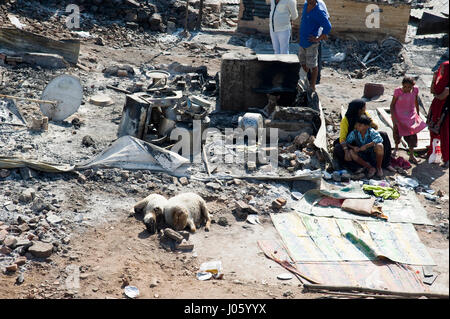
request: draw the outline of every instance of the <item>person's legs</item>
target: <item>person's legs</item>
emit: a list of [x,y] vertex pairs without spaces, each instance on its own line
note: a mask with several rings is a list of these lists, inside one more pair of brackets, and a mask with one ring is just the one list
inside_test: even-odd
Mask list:
[[450,148],[450,138],[449,134],[450,124],[450,115],[447,115],[445,119],[442,124],[440,131],[441,141],[441,147],[442,159],[444,163],[443,167],[448,167],[449,163],[450,154],[449,146]]
[[399,145],[401,141],[401,136],[400,136],[398,131],[398,127],[394,124],[393,129],[393,135],[395,146],[394,152],[393,152],[392,156],[395,158],[397,156]]
[[311,70],[311,76],[310,87],[314,92],[317,79],[318,69],[318,47],[319,43],[317,43],[312,45],[306,49],[306,65],[309,70]]
[[417,140],[418,142],[417,134],[412,134],[414,135],[406,136],[404,138],[406,142],[407,142],[410,154],[409,159],[410,162],[415,164],[419,164],[419,161],[415,158],[414,153],[414,148],[417,147]]
[[306,66],[306,52],[305,48],[304,48],[300,46],[298,54],[299,60],[299,62],[305,72],[308,72],[308,70]]
[[376,169],[373,167],[367,162],[362,159],[355,151],[351,150],[350,151],[350,155],[353,161],[355,161],[355,162],[363,167],[368,169],[368,177],[371,178],[376,173]]
[[391,165],[391,156],[392,150],[391,143],[389,137],[386,132],[382,131],[378,131],[383,140],[384,153],[382,167],[387,169],[391,171],[395,171],[395,170]]
[[311,69],[311,79],[310,84],[311,82],[311,87],[312,91],[315,91],[315,87],[317,79],[318,73],[318,67],[315,67]]
[[319,42],[318,53],[318,72],[316,84],[319,84],[320,82],[321,77],[322,61],[322,44],[323,43]]
[[280,52],[280,45],[279,38],[277,34],[277,32],[273,32],[272,28],[270,28],[270,34],[273,47],[274,53],[275,54],[279,54]]
[[345,158],[345,152],[342,146],[339,142],[339,139],[336,139],[333,145],[333,158],[338,162],[341,167],[353,172],[357,171],[362,168],[354,162],[352,161],[346,161]]
[[377,175],[378,177],[382,177],[383,175],[382,165],[384,156],[384,148],[383,144],[379,143],[374,146],[374,151],[376,158],[376,163]]
[[289,46],[291,31],[289,28],[288,30],[277,32],[280,45],[280,54],[289,54]]

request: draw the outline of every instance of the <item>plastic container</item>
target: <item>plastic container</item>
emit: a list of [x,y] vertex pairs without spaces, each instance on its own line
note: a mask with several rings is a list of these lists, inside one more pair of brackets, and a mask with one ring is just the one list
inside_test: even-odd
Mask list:
[[390,185],[387,181],[383,180],[379,181],[371,179],[369,181],[369,185],[376,186],[386,187],[390,187]]
[[199,272],[203,273],[206,272],[212,273],[214,278],[220,278],[223,276],[222,269],[222,265],[221,261],[210,261],[208,262],[202,263],[200,267]]
[[442,154],[441,152],[440,139],[436,138],[434,138],[432,142],[432,153],[429,158],[428,161],[430,164],[435,163],[440,163],[441,161]]

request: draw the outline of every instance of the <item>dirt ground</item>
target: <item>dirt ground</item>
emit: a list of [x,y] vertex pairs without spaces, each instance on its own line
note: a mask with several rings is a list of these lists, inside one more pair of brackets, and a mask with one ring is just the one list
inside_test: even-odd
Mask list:
[[[219,200],[220,191],[216,191],[216,199],[206,201],[215,221],[210,232],[205,232],[203,228],[190,237],[195,247],[193,252],[168,252],[161,248],[156,235],[149,235],[139,217],[132,214],[132,208],[135,202],[145,196],[146,180],[136,193],[120,187],[110,194],[108,189],[94,189],[91,183],[79,184],[70,178],[67,185],[63,179],[45,180],[44,189],[53,183],[67,192],[61,209],[92,209],[92,203],[106,218],[84,227],[80,227],[70,236],[70,243],[63,254],[54,254],[46,260],[30,260],[24,275],[24,282],[20,285],[16,284],[17,273],[0,275],[0,298],[95,298],[124,298],[123,286],[127,284],[140,288],[140,298],[158,299],[189,298],[237,299],[264,298],[307,299],[325,297],[323,294],[303,293],[300,282],[295,278],[288,281],[279,281],[276,275],[287,272],[284,268],[266,258],[255,243],[261,239],[279,239],[268,214],[261,217],[262,225],[252,225],[237,220],[232,213],[231,200]],[[175,62],[196,66],[207,65],[209,74],[213,75],[220,70],[220,56],[210,57],[192,54],[182,47],[171,47],[168,54],[160,54],[149,48],[131,48],[115,49],[87,43],[82,46],[80,60],[91,70],[85,86],[94,85],[102,77],[101,72],[104,66],[121,63],[137,66],[146,63],[154,65],[168,64]],[[382,103],[387,106],[394,88],[400,85],[400,78],[375,75],[370,78],[350,80],[329,67],[324,67],[322,81],[317,87],[323,109],[340,111],[341,105],[347,105],[350,100],[361,97],[366,82],[371,81],[382,82],[385,86],[385,95],[367,104],[369,109],[377,108]],[[448,200],[441,203],[432,202],[418,195],[435,226],[416,226],[419,236],[438,265],[434,269],[439,275],[430,290],[447,293],[449,285]],[[61,140],[52,140],[56,144],[71,138],[77,144],[83,135],[102,129],[104,135],[98,136],[99,146],[106,146],[115,132],[117,124],[125,98],[123,94],[108,90],[107,92],[116,102],[109,112],[92,109],[88,103],[84,104],[76,115],[87,124],[74,137],[62,127],[50,126],[61,131]],[[433,189],[449,194],[449,170],[422,162],[408,171],[422,183],[428,184]],[[225,277],[220,280],[198,281],[195,275],[201,263],[209,260],[221,260]],[[232,35],[212,35],[200,39],[208,44],[220,44],[221,52],[246,49],[229,44]],[[79,287],[69,288],[72,276],[78,274],[79,269]],[[151,190],[169,195],[168,189],[161,184]],[[219,216],[226,216],[229,226],[222,226],[216,223]],[[90,121],[101,114],[103,122],[96,120],[96,126],[89,127]],[[446,219],[446,233],[441,231],[439,224]],[[87,151],[83,154],[78,154],[77,158],[88,158],[91,154]],[[65,144],[64,149],[70,150],[70,145]],[[37,136],[42,141],[46,140],[44,136]],[[407,156],[404,150],[399,155]],[[423,93],[427,87],[420,87]]]

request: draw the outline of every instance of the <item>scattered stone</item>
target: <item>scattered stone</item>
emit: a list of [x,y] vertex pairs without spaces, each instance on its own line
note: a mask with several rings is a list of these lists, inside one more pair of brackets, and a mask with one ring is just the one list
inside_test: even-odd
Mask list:
[[16,237],[12,236],[7,236],[4,241],[4,245],[8,247],[13,249],[15,248],[18,241],[18,239]]
[[3,243],[8,234],[8,232],[7,231],[2,229],[1,231],[0,229],[0,244]]
[[18,268],[17,264],[11,264],[13,265],[6,266],[6,271],[9,272],[15,272],[19,269]]
[[306,146],[309,140],[310,136],[311,135],[306,132],[302,132],[301,134],[295,137],[293,143],[296,147],[300,149]]
[[185,177],[181,177],[179,180],[180,184],[184,186],[189,184],[189,182],[187,178]]
[[13,250],[8,247],[4,245],[0,248],[0,253],[6,255],[10,254],[12,251]]
[[87,135],[83,137],[82,141],[82,145],[86,147],[95,146],[95,142],[91,136]]
[[53,245],[48,243],[39,242],[35,242],[29,249],[29,252],[34,256],[40,258],[46,258],[50,257],[53,251]]
[[153,288],[158,286],[158,282],[157,278],[152,277],[154,278],[151,279],[150,288]]
[[49,208],[48,207],[48,203],[47,205],[42,199],[38,197],[34,200],[32,205],[31,208],[33,211],[39,213],[45,209]]
[[221,226],[225,227],[229,225],[227,218],[223,216],[221,216],[220,218],[219,216],[218,224]]
[[25,264],[27,260],[27,258],[23,256],[18,257],[15,261],[15,264],[18,264],[16,265],[21,266]]
[[178,231],[179,234],[182,235],[185,240],[188,241],[190,236],[190,232],[185,230],[181,231]]
[[183,239],[181,243],[177,245],[176,244],[176,249],[183,251],[190,251],[194,249],[194,244]]
[[79,129],[81,127],[82,123],[79,118],[75,117],[71,122],[72,126],[76,129]]
[[217,183],[211,182],[210,182],[206,184],[206,187],[213,188],[215,190],[219,190],[221,189],[221,185]]
[[21,238],[23,239],[19,239],[16,244],[16,247],[25,247],[27,250],[32,244],[32,242],[26,238]]
[[9,176],[10,175],[10,171],[7,169],[0,169],[0,178],[5,178]]
[[280,209],[284,206],[286,205],[287,201],[287,200],[281,197],[279,198],[278,198],[272,202],[272,207],[276,209]]
[[164,228],[164,236],[168,238],[170,238],[174,240],[178,243],[180,243],[183,241],[184,237],[176,231],[170,228],[166,228],[165,230]]
[[18,228],[19,228],[21,232],[25,232],[29,230],[30,228],[28,224],[26,223],[24,223],[18,226]]
[[53,224],[57,224],[61,222],[62,222],[63,219],[58,216],[57,216],[53,214],[49,214],[46,219],[48,223]]

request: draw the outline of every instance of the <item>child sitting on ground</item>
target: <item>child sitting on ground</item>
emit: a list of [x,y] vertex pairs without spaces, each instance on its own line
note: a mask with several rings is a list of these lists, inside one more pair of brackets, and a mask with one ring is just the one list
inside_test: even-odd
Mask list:
[[404,77],[402,81],[402,87],[395,89],[392,101],[390,107],[391,116],[393,123],[393,134],[395,145],[393,156],[395,158],[397,154],[399,145],[402,137],[403,137],[407,144],[410,152],[409,161],[415,164],[419,163],[414,154],[414,148],[417,147],[417,133],[424,129],[427,125],[426,124],[419,115],[418,89],[415,85],[415,81],[410,77]]
[[[355,123],[355,128],[347,137],[344,147],[344,149],[350,148],[350,156],[352,160],[368,170],[368,178],[373,177],[376,172],[378,177],[382,177],[383,173],[382,166],[384,154],[383,138],[381,136],[377,131],[370,127],[371,123],[371,119],[365,115],[361,115]],[[372,166],[376,166],[376,168]]]

